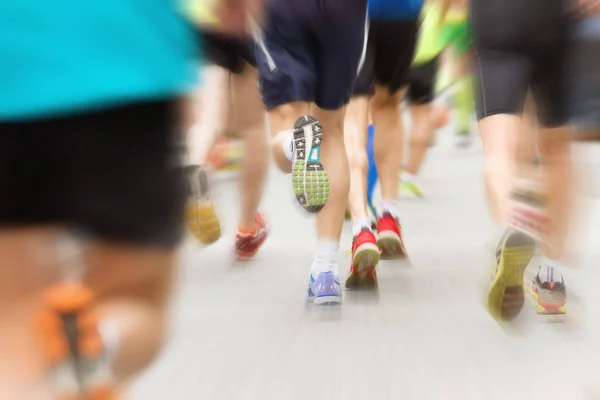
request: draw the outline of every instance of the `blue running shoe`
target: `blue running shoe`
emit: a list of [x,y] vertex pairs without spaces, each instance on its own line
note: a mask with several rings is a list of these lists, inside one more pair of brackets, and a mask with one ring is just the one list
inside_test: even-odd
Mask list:
[[307,291],[308,298],[313,300],[313,304],[318,305],[322,305],[341,304],[341,287],[337,276],[332,272],[325,272],[319,274],[315,280],[311,273],[310,280]]

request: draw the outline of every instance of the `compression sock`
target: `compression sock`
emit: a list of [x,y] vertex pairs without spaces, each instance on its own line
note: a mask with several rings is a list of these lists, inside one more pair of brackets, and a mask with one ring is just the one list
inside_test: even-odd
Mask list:
[[457,125],[457,133],[466,134],[471,131],[471,120],[474,104],[474,100],[472,83],[472,79],[469,75],[465,77],[461,78],[457,84],[456,99]]

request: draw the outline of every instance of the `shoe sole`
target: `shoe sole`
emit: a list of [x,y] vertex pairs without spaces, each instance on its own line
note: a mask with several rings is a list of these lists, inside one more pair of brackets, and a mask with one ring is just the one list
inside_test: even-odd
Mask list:
[[350,273],[345,283],[345,287],[348,289],[358,289],[362,287],[372,288],[377,286],[377,280],[373,278],[373,274],[380,259],[380,253],[379,248],[376,244],[370,243],[366,243],[358,247],[351,264],[357,266],[356,273]]
[[307,211],[311,213],[315,213],[321,210],[325,205],[328,199],[329,193],[329,179],[320,160],[321,145],[323,138],[323,134],[321,125],[314,117],[308,116],[303,116],[295,122],[293,135],[294,145],[294,159],[292,171],[292,183],[295,196],[299,204]]
[[490,313],[494,318],[509,321],[515,318],[521,311],[524,305],[524,273],[535,252],[535,241],[530,237],[520,232],[514,232],[507,239],[502,250],[497,272],[488,294],[488,308]]
[[402,191],[407,192],[423,200],[425,199],[425,196],[423,192],[417,187],[413,185],[404,183],[402,185]]
[[541,315],[561,315],[566,314],[566,308],[567,296],[561,304],[549,303],[540,301],[540,297],[534,288],[533,282],[530,288],[530,293],[536,302],[536,312]]
[[381,250],[381,259],[389,260],[394,259],[401,259],[407,257],[406,251],[403,245],[402,241],[398,235],[393,232],[382,232],[378,234],[377,244]]
[[341,304],[341,296],[320,296],[318,297],[314,297],[312,301],[314,305],[337,305]]
[[186,208],[186,220],[188,228],[194,237],[203,245],[209,245],[214,243],[220,239],[221,233],[220,222],[213,207],[210,205],[199,205],[195,203],[189,203]]
[[[188,192],[188,203],[186,207],[185,215],[188,228],[192,234],[201,244],[206,245],[212,244],[219,239],[221,234],[220,223],[213,206],[207,202],[209,190],[208,177],[205,170],[196,166],[189,166],[190,170],[186,172],[186,177],[189,185]],[[197,170],[197,174],[191,174]]]

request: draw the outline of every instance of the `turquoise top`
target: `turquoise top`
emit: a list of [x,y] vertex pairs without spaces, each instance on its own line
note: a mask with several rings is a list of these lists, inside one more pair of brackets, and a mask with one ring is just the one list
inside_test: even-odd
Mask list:
[[146,100],[175,95],[187,91],[197,76],[196,37],[191,27],[179,10],[174,0],[0,0],[0,120],[16,120],[39,116],[54,115],[127,100]]

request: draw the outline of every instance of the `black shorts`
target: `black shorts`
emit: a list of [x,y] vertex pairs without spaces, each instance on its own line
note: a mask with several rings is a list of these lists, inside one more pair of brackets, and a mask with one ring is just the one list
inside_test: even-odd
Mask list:
[[407,98],[410,103],[415,105],[419,105],[431,103],[435,97],[435,89],[436,79],[439,61],[437,57],[430,61],[411,68],[408,77],[408,85]]
[[156,246],[170,248],[176,245],[182,234],[185,193],[182,171],[177,162],[175,107],[178,103],[175,99],[127,105],[66,117],[0,124],[0,226],[5,229],[45,225],[59,225],[95,239],[144,246]]
[[[257,63],[259,71],[259,84],[262,97],[267,110],[296,101],[313,102],[321,109],[330,110],[337,110],[349,102],[364,46],[366,2],[361,1],[365,6],[362,16],[353,13],[347,14],[336,12],[347,0],[328,0],[326,9],[322,7],[323,0],[303,0],[305,10],[311,10],[311,18],[298,17],[285,7],[295,4],[277,0],[277,6],[268,9],[266,19],[257,47]],[[358,0],[351,0],[350,4],[355,4]]]
[[573,53],[574,95],[573,118],[572,123],[576,130],[582,132],[590,131],[595,132],[600,131],[600,37],[578,37],[573,39]]
[[556,127],[566,124],[569,120],[571,112],[572,80],[569,65],[569,37],[571,22],[564,12],[565,3],[561,0],[506,0],[473,0],[471,23],[475,45],[476,64],[474,71],[478,78],[476,82],[478,87],[476,100],[479,119],[496,114],[522,114],[526,93],[530,89],[536,103],[539,123],[545,127]]
[[203,52],[206,63],[219,66],[233,73],[238,74],[242,72],[247,64],[256,66],[255,47],[253,39],[231,37],[220,33],[203,31],[201,33],[201,41],[203,48]]
[[355,83],[353,95],[357,96],[372,95],[375,90],[375,84],[385,87],[393,94],[407,84],[408,74],[414,53],[418,29],[418,21],[370,21],[366,53],[358,76]]

